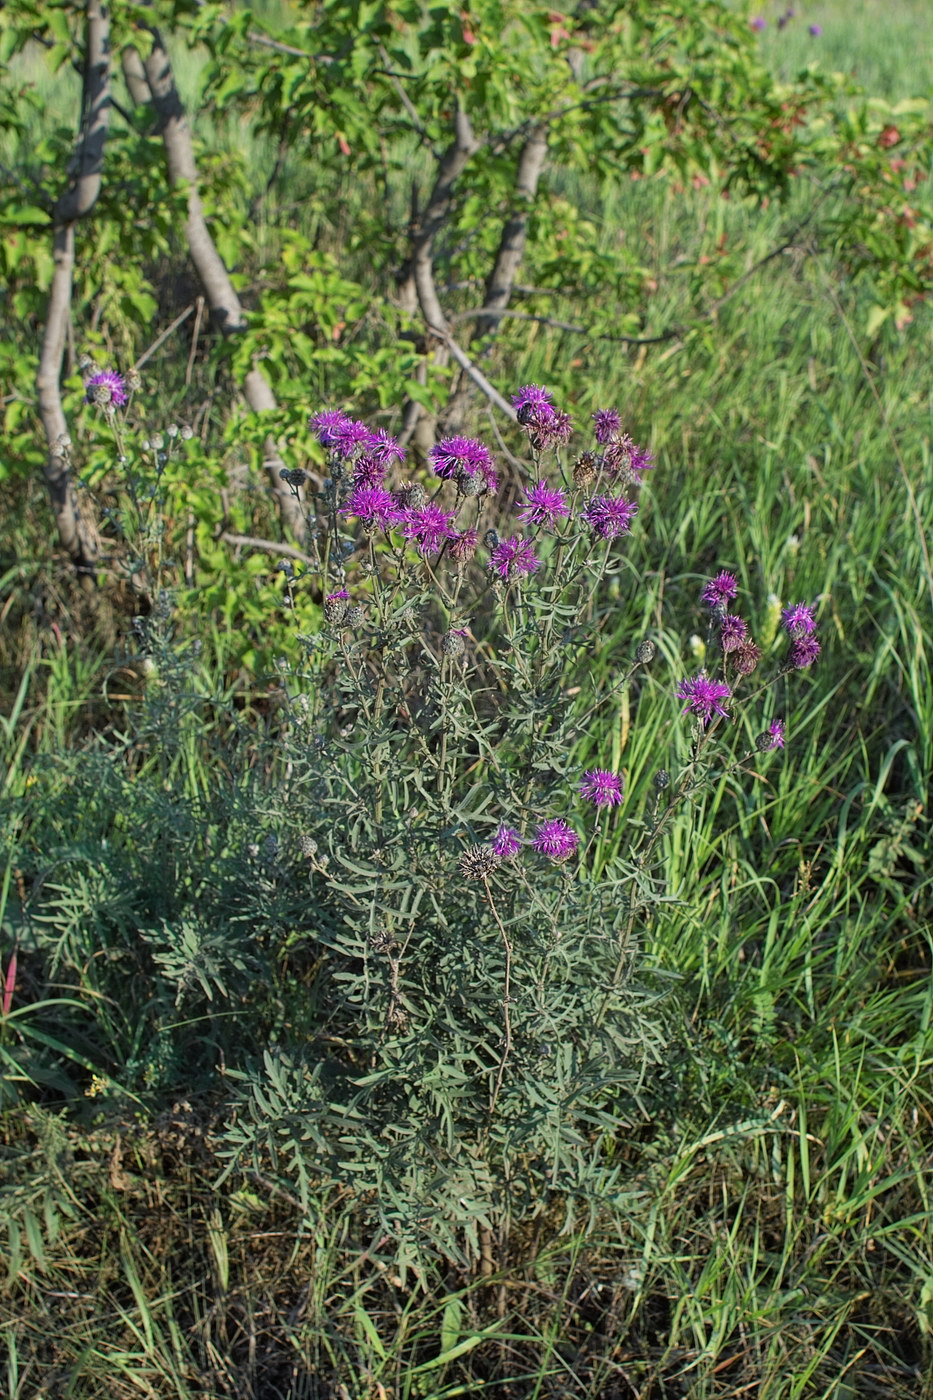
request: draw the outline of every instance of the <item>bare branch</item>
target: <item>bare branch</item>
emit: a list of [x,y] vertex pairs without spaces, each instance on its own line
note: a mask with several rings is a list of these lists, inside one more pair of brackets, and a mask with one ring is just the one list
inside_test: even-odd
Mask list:
[[277,554],[296,559],[310,566],[315,565],[316,561],[311,557],[296,547],[280,542],[270,541],[262,538],[231,533],[225,531],[219,537],[223,542],[239,548],[251,548]]
[[547,136],[544,128],[537,128],[531,133],[522,150],[516,175],[513,212],[504,225],[494,266],[487,283],[484,310],[487,314],[478,319],[475,326],[475,335],[480,337],[495,332],[498,326],[498,316],[508,305],[516,276],[524,254],[529,214],[533,205],[539,181],[547,156]]
[[[159,31],[152,30],[153,46],[143,65],[165,150],[169,179],[172,186],[183,185],[187,191],[188,210],[186,233],[189,251],[207,298],[213,322],[224,337],[244,330],[247,322],[239,299],[206,222],[198,188],[197,171],[190,128],[175,82],[170,60]],[[270,435],[265,441],[265,460],[283,524],[299,539],[304,533],[304,519],[301,504],[281,476],[285,466],[274,439]],[[261,369],[254,367],[244,378],[243,392],[253,412],[275,411],[277,404],[272,388]]]
[[440,336],[449,351],[451,356],[496,407],[513,421],[517,421],[517,415],[515,410],[494,387],[470,359],[466,353],[446,329]]
[[90,578],[90,569],[100,547],[95,524],[82,518],[70,476],[67,425],[61,401],[60,382],[66,341],[70,325],[75,247],[75,222],[91,213],[101,188],[104,149],[109,126],[110,103],[109,20],[101,0],[88,0],[86,11],[86,60],[82,101],[82,124],[69,172],[69,184],[56,203],[52,218],[55,226],[53,253],[54,265],[45,327],[36,380],[38,406],[49,450],[43,471],[62,543],[78,569]]

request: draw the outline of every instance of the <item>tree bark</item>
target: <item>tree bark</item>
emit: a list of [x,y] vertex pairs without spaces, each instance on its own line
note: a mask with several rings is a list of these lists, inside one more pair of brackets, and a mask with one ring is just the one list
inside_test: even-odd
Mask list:
[[[152,30],[153,48],[142,64],[164,146],[170,185],[186,187],[188,206],[186,232],[189,251],[210,308],[212,321],[223,336],[230,336],[244,330],[247,323],[243,309],[205,220],[199,192],[197,170],[190,128],[175,82],[169,56],[158,30]],[[301,504],[281,476],[285,466],[274,438],[270,434],[265,441],[264,466],[268,472],[283,524],[298,540],[304,536],[305,522]],[[277,406],[273,390],[261,369],[256,366],[245,375],[242,388],[249,407],[256,413],[274,410]]]
[[88,0],[86,11],[86,60],[82,102],[81,129],[69,172],[69,182],[53,210],[54,238],[54,268],[36,382],[39,411],[48,444],[48,454],[43,470],[61,541],[78,570],[88,579],[99,548],[99,539],[94,521],[83,519],[71,480],[68,430],[61,399],[60,382],[71,309],[75,252],[75,224],[93,210],[101,188],[104,150],[109,126],[111,101],[110,84],[109,20],[105,6],[98,0]]

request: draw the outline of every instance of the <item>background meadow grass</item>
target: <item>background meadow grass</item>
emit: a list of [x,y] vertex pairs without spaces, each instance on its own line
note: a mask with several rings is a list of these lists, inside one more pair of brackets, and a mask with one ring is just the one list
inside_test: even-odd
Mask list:
[[[491,1277],[439,1272],[422,1288],[392,1273],[338,1197],[302,1212],[287,1185],[265,1178],[230,1180],[218,1192],[212,1105],[196,1084],[175,1086],[158,1113],[138,1116],[131,1098],[87,1099],[83,1122],[55,1101],[6,1110],[0,1123],[0,1177],[10,1242],[0,1316],[10,1396],[419,1397],[739,1397],[915,1397],[933,1394],[931,899],[927,830],[933,738],[933,585],[923,541],[931,532],[929,312],[921,306],[907,330],[866,337],[866,299],[848,284],[827,247],[804,259],[787,254],[747,282],[703,336],[640,353],[513,322],[496,350],[497,383],[561,382],[579,414],[612,401],[659,458],[627,560],[596,600],[604,639],[592,662],[595,685],[609,686],[635,635],[656,634],[662,653],[631,714],[618,704],[580,743],[579,760],[647,774],[670,753],[673,685],[691,661],[700,580],[722,566],[736,570],[753,631],[766,632],[770,598],[816,600],[825,650],[817,666],[774,699],[787,721],[788,751],[749,782],[722,782],[671,830],[668,868],[674,904],[645,931],[646,952],[676,980],[677,1018],[667,1062],[646,1091],[651,1115],[616,1145],[633,1198],[624,1222],[505,1242]],[[68,628],[67,589],[40,546],[48,523],[39,491],[5,488],[2,583],[6,793],[19,798],[27,781],[55,796],[37,759],[67,758],[96,731],[120,735],[140,693],[111,647]],[[865,4],[807,6],[779,37],[772,6],[761,44],[777,69],[816,59],[856,74],[869,90],[892,98],[928,94],[933,84],[933,14],[921,3]],[[173,746],[156,763],[137,751],[122,799],[130,804],[149,778],[201,813],[228,774],[238,735],[223,727],[224,697],[236,696],[241,725],[259,748],[275,682],[245,675],[208,619],[179,689],[192,702]],[[641,258],[662,272],[736,228],[760,257],[796,217],[793,209],[753,215],[707,194],[638,187],[568,191],[589,204],[601,239],[638,228]],[[88,1015],[88,1001],[72,1026],[71,1093],[85,1095],[96,1067],[120,1062],[127,1032],[116,1006]],[[304,176],[297,167],[264,210],[264,234],[275,240],[276,200],[327,236],[326,209],[300,210]],[[674,277],[658,287],[658,326],[676,321],[680,294]],[[19,917],[13,860],[1,888],[5,934]],[[60,1035],[61,1007],[34,1019],[40,1035]],[[32,989],[37,996],[83,996],[72,986]],[[148,387],[165,419],[182,411]],[[262,147],[249,176],[262,185]]]

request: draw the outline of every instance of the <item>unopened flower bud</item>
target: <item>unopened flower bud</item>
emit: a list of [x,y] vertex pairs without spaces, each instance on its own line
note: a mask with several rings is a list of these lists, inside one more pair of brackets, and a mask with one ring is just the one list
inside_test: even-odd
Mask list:
[[170,423],[166,429],[167,436],[171,439],[173,439],[177,437],[179,433],[179,429],[178,425],[174,423]]
[[484,543],[488,549],[493,550],[500,544],[500,537],[498,533],[495,529],[488,529],[484,536]]
[[365,620],[365,609],[361,604],[347,607],[343,621],[345,626],[353,628],[362,625]]
[[637,662],[644,665],[649,663],[654,657],[656,653],[656,645],[651,639],[644,639],[638,646],[635,653]]
[[299,849],[302,856],[306,859],[311,859],[317,854],[318,848],[318,844],[316,840],[308,834],[303,833],[299,837]]
[[397,494],[399,505],[404,509],[422,509],[428,502],[428,493],[420,483],[411,483],[403,486]]
[[654,787],[660,792],[668,788],[671,782],[671,775],[669,771],[662,768],[655,773],[653,780]]
[[456,483],[459,491],[464,497],[473,498],[480,496],[486,491],[487,487],[485,480],[479,473],[471,474],[462,471],[457,474]]
[[126,378],[126,384],[128,389],[132,392],[137,392],[141,387],[142,383],[142,379],[138,369],[133,367],[127,371]]
[[452,658],[460,656],[464,653],[465,647],[462,633],[457,630],[450,630],[444,636],[441,643],[441,650],[444,655]]
[[191,440],[194,435],[194,431],[190,424],[183,424],[181,427],[181,436],[183,440]]

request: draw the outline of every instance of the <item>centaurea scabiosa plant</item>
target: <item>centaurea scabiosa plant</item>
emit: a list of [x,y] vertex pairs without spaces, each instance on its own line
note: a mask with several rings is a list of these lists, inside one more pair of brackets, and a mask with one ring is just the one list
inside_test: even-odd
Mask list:
[[[654,459],[623,431],[620,413],[602,409],[581,455],[567,451],[572,420],[544,387],[526,384],[513,397],[527,460],[519,491],[496,497],[503,469],[489,444],[459,435],[438,442],[419,481],[386,435],[366,437],[360,422],[323,410],[310,420],[330,465],[307,531],[312,563],[290,585],[307,585],[325,599],[319,632],[303,636],[285,681],[292,705],[277,836],[313,854],[303,862],[322,1025],[309,1027],[297,1074],[307,1081],[306,1129],[317,1171],[360,1193],[360,1206],[408,1259],[425,1249],[475,1260],[481,1231],[613,1193],[616,1169],[597,1142],[637,1116],[637,1086],[663,1051],[663,1021],[641,951],[664,833],[717,771],[744,771],[785,744],[783,724],[764,713],[751,633],[738,614],[738,581],[724,570],[702,593],[722,646],[701,672],[663,681],[678,733],[664,781],[634,784],[620,762],[591,748],[605,708],[657,685],[657,645],[636,634],[610,685],[596,679],[588,658],[601,645],[599,599],[606,570],[625,576],[629,537],[650,515],[643,492]],[[272,1150],[257,1092],[226,1137],[232,1164]],[[768,741],[737,746],[731,736],[748,712]],[[354,464],[377,457],[385,472],[378,483],[354,479]],[[792,648],[813,638],[795,614]]]

